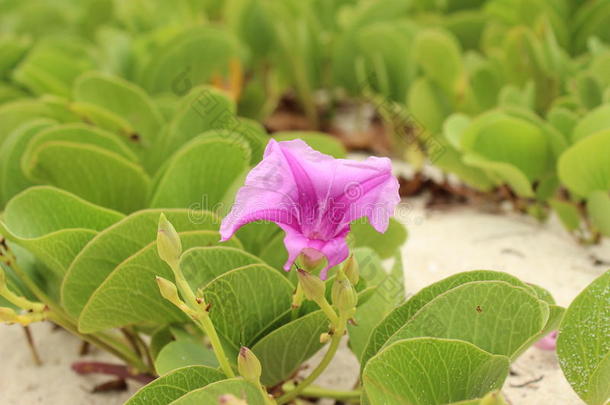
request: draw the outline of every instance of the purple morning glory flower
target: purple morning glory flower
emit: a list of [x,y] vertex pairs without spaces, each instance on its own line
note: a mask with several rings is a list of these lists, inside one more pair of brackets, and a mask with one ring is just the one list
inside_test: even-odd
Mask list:
[[345,239],[350,230],[350,222],[366,216],[374,229],[382,233],[386,231],[390,217],[399,201],[398,182],[391,172],[391,163],[388,158],[370,157],[364,161],[337,159],[314,150],[300,139],[278,142],[272,139],[267,145],[263,159],[248,175],[244,185],[239,191],[231,211],[223,220],[220,230],[223,241],[228,239],[243,225],[260,220],[273,221],[285,231],[284,243],[288,252],[288,259],[283,268],[287,271],[302,252],[312,261],[326,257],[327,265],[320,274],[322,279],[326,278],[328,269],[344,261],[350,253]]

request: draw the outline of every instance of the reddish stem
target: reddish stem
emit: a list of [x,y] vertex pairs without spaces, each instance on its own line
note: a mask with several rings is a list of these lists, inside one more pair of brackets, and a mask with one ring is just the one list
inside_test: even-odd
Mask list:
[[102,374],[115,376],[122,379],[129,379],[140,382],[144,384],[147,384],[155,380],[155,377],[149,374],[135,374],[131,373],[128,367],[124,365],[104,363],[102,362],[90,362],[85,361],[81,362],[76,362],[72,364],[72,368],[76,373],[84,375],[89,374]]

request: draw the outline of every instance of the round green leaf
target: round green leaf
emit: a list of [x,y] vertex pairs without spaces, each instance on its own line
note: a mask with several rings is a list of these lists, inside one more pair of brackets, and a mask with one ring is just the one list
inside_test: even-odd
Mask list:
[[508,373],[509,359],[504,356],[490,354],[469,343],[457,340],[425,338],[399,340],[385,349],[370,360],[363,372],[363,385],[370,405],[440,405],[463,400],[478,398],[489,392],[500,388]]
[[557,344],[557,353],[562,371],[576,393],[589,405],[605,405],[610,397],[610,352],[610,271],[606,271],[579,294],[568,308],[561,324]]
[[191,405],[214,404],[219,403],[219,398],[226,394],[231,394],[238,398],[246,400],[248,405],[266,405],[267,402],[255,385],[240,378],[235,378],[216,382],[190,392],[171,403],[171,405]]
[[78,255],[70,267],[62,286],[62,302],[67,311],[72,315],[77,317],[91,295],[114,269],[123,261],[149,244],[156,240],[158,223],[160,214],[164,213],[177,230],[183,231],[198,230],[205,230],[216,231],[220,222],[219,218],[210,212],[179,209],[168,209],[164,210],[147,210],[136,212],[98,234]]
[[90,203],[65,191],[47,186],[39,186],[30,188],[14,197],[7,205],[1,217],[0,226],[0,232],[10,240],[26,248],[58,275],[63,276],[71,262],[86,244],[100,231],[120,220],[124,217],[122,214]]
[[547,303],[535,297],[529,288],[516,287],[504,281],[474,281],[454,288],[438,296],[424,306],[386,342],[386,346],[400,339],[429,336],[443,338],[460,339],[471,343],[491,353],[513,357],[520,353],[546,326],[550,311]]
[[610,190],[610,159],[608,159],[608,151],[610,151],[610,130],[606,130],[584,138],[581,141],[575,144],[563,153],[558,162],[558,174],[561,181],[569,190],[579,196],[584,197],[594,191],[606,191]]
[[224,374],[212,368],[203,366],[190,366],[174,370],[174,371],[162,376],[149,384],[143,387],[127,401],[125,405],[168,405],[183,396],[190,392],[203,387],[207,385],[225,379]]
[[251,347],[256,341],[257,337],[271,326],[276,324],[290,309],[294,287],[280,272],[264,264],[252,264],[226,272],[207,284],[203,291],[206,302],[212,305],[210,316],[218,332],[222,336],[237,350],[241,346]]
[[250,153],[248,146],[239,138],[234,141],[227,139],[219,139],[211,134],[197,138],[182,148],[173,156],[158,183],[150,203],[151,207],[185,207],[203,209],[211,209],[216,208],[226,195],[230,185],[249,167]]
[[[174,276],[167,264],[160,259],[157,250],[156,242],[152,242],[143,248],[118,264],[90,296],[80,314],[78,326],[82,332],[87,333],[136,323],[145,324],[166,324],[185,320],[184,314],[161,296],[155,279],[156,275],[174,281]],[[199,246],[210,246],[218,243],[220,236],[216,231],[196,231],[180,232],[183,249],[187,249]],[[235,240],[225,242],[230,246],[239,245]]]
[[93,203],[124,212],[130,212],[144,207],[150,183],[150,179],[141,167],[117,154],[96,146],[64,141],[49,141],[39,146],[22,165],[27,176],[42,182],[48,183],[71,192]]
[[260,339],[252,348],[252,350],[261,363],[263,372],[261,379],[262,385],[273,386],[283,381],[290,376],[308,359],[324,346],[320,342],[320,335],[329,330],[329,325],[326,317],[322,311],[315,311],[282,326]]
[[175,370],[190,366],[202,365],[214,368],[219,367],[214,353],[211,349],[207,348],[201,343],[197,343],[186,340],[179,340],[167,344],[159,353],[155,361],[155,369],[159,375],[164,375]]
[[481,270],[459,273],[432,284],[423,289],[395,309],[378,324],[372,332],[367,345],[366,349],[361,358],[361,364],[365,365],[367,361],[385,345],[388,340],[393,335],[403,326],[424,306],[438,296],[459,286],[469,282],[491,280],[504,281],[514,286],[528,289],[530,287],[515,277],[505,273],[493,271]]

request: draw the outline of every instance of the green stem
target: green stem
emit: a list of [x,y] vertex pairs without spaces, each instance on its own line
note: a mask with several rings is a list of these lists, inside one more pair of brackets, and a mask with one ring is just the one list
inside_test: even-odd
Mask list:
[[184,276],[182,272],[178,261],[169,264],[174,274],[176,280],[176,284],[179,290],[186,302],[189,307],[195,310],[199,310],[196,297],[190,286]]
[[13,259],[11,262],[11,267],[16,274],[31,292],[35,295],[38,300],[46,305],[49,309],[48,316],[51,321],[83,340],[95,345],[111,353],[125,361],[140,371],[150,371],[149,367],[144,364],[140,358],[130,351],[128,347],[124,345],[115,338],[101,333],[96,335],[84,334],[80,333],[77,327],[74,323],[63,310],[63,309],[52,300],[34,283],[23,269],[17,264],[16,259],[13,254]]
[[333,326],[337,327],[339,322],[339,318],[334,310],[325,297],[323,297],[319,300],[315,302],[319,305],[321,309],[326,315],[330,321]]
[[277,405],[274,399],[271,398],[269,394],[259,381],[258,380],[255,384],[263,397],[266,405]]
[[228,360],[214,326],[210,318],[205,302],[198,300],[187,281],[184,277],[179,264],[179,260],[172,263],[168,263],[173,270],[179,292],[181,293],[186,301],[187,306],[193,310],[196,315],[195,319],[197,324],[209,338],[214,352],[220,365],[227,377],[231,378],[235,376],[234,372]]
[[298,318],[299,310],[303,300],[304,296],[303,290],[301,284],[302,283],[297,283],[297,287],[295,292],[293,296],[292,305],[291,316],[291,320],[295,320]]
[[[358,400],[361,396],[361,390],[346,391],[342,391],[324,388],[313,385],[311,385],[301,391],[301,395],[305,397],[318,398],[331,398],[340,401],[351,401]],[[293,391],[296,387],[296,385],[292,383],[287,383],[282,387],[284,391],[289,392]]]
[[198,324],[210,340],[213,350],[219,362],[221,367],[228,378],[236,377],[233,370],[227,358],[219,338],[207,311],[205,311],[205,314],[198,319]]
[[325,354],[322,360],[309,376],[308,376],[292,391],[286,393],[277,400],[277,403],[281,405],[289,402],[295,398],[305,390],[310,385],[314,382],[327,367],[335,356],[341,340],[346,328],[346,319],[342,317],[338,319],[338,326],[333,335],[331,341],[328,351]]

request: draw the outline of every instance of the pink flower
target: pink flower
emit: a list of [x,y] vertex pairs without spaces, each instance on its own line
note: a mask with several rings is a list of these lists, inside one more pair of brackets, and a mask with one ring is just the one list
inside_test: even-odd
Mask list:
[[322,280],[326,278],[328,269],[344,261],[350,253],[345,239],[350,230],[350,222],[366,216],[377,232],[385,232],[388,226],[389,219],[400,199],[398,192],[398,182],[391,172],[391,161],[387,158],[370,157],[362,162],[344,159],[337,159],[314,150],[301,140],[278,142],[272,139],[267,145],[263,159],[248,175],[244,185],[239,191],[231,211],[223,220],[220,230],[223,241],[227,240],[243,225],[260,220],[273,221],[285,231],[284,243],[289,257],[283,268],[289,270],[299,254],[305,253],[312,261],[326,256],[327,265],[320,274]]
[[556,348],[556,344],[558,333],[558,331],[553,331],[535,343],[535,347],[536,347],[543,350],[555,350]]

